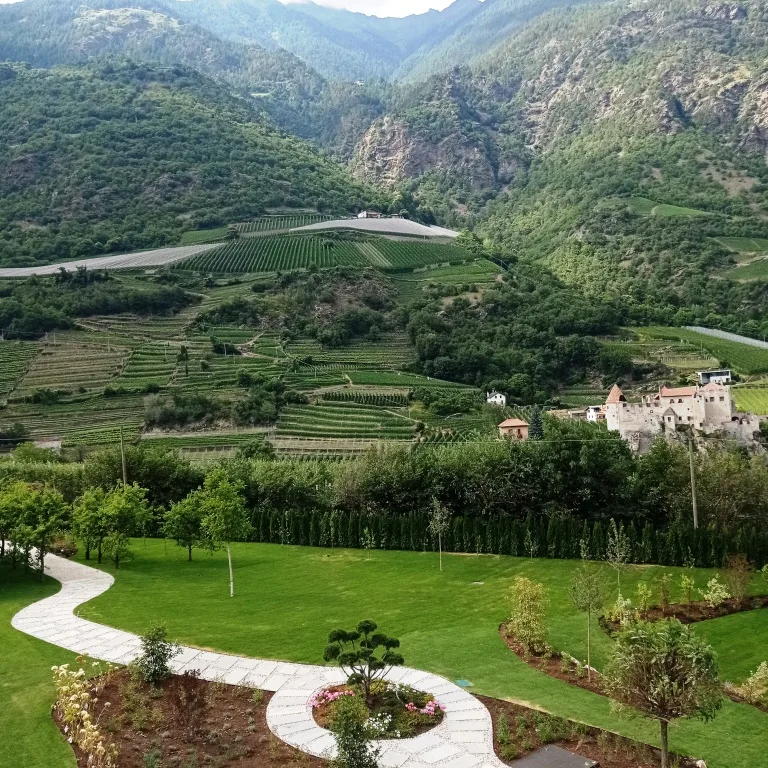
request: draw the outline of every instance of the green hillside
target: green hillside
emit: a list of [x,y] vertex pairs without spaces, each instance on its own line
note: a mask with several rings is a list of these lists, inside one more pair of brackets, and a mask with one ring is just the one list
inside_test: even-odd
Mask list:
[[183,229],[251,218],[271,206],[310,207],[342,212],[376,199],[376,194],[353,182],[342,167],[320,156],[310,145],[279,132],[244,101],[228,94],[219,84],[191,70],[114,63],[101,66],[38,70],[19,65],[3,65],[0,71],[0,131],[4,137],[0,155],[0,266],[16,266],[155,246],[179,241]]

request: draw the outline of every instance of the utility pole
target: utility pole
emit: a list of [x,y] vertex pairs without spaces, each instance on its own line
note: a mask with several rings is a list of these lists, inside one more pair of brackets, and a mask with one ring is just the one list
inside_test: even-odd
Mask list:
[[120,443],[120,448],[122,468],[123,482],[124,486],[127,486],[127,470],[125,454],[124,449],[123,436],[122,425],[119,429]]
[[691,487],[693,519],[693,526],[695,531],[698,527],[697,498],[696,492],[695,469],[694,465],[693,442],[691,437],[688,437],[688,444]]

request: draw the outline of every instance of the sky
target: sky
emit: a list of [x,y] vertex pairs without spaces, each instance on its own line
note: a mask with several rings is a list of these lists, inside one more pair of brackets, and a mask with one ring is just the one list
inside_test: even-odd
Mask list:
[[[342,8],[352,11],[383,17],[402,17],[414,14],[424,13],[431,9],[441,10],[450,5],[453,0],[313,0],[319,5],[334,8]],[[280,0],[285,3],[294,2],[302,2],[302,0]]]
[[[402,17],[407,15],[424,13],[431,9],[441,10],[450,5],[453,0],[314,0],[320,5],[335,8],[344,8],[348,10],[383,17]],[[19,0],[0,0],[0,4],[15,2]],[[281,2],[300,2],[303,0],[281,0]]]

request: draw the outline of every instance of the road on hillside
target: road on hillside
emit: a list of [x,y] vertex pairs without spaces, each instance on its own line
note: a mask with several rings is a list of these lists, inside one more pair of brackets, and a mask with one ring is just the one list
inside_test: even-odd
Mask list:
[[40,266],[15,268],[0,268],[0,278],[21,278],[33,275],[49,275],[57,273],[63,268],[68,272],[74,272],[78,267],[83,266],[90,270],[99,269],[105,269],[109,270],[160,266],[189,258],[213,248],[220,247],[221,243],[214,243],[166,248],[118,255],[91,258]]

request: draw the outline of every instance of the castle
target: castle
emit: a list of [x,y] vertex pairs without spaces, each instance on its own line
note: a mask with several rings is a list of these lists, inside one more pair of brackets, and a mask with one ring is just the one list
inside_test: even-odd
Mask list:
[[673,434],[686,427],[707,436],[718,436],[748,443],[754,439],[754,433],[759,430],[760,418],[754,414],[737,412],[729,386],[715,380],[703,385],[673,388],[662,385],[656,394],[642,396],[640,403],[629,403],[618,385],[613,386],[603,407],[606,423],[609,430],[620,432],[622,438],[630,442],[635,450],[641,451],[647,448],[655,436],[662,434]]

